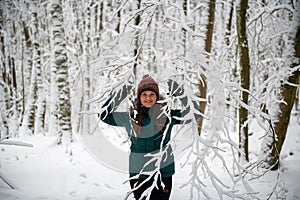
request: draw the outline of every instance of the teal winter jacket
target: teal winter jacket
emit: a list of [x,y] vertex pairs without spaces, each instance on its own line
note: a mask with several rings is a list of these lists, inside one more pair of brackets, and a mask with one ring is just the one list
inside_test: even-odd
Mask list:
[[[142,114],[143,124],[141,128],[141,133],[137,135],[134,135],[132,118],[129,112],[115,112],[112,104],[108,105],[111,99],[110,99],[103,105],[107,107],[104,112],[100,113],[100,117],[102,121],[110,125],[115,126],[125,127],[127,133],[130,139],[131,143],[130,147],[131,151],[129,157],[129,171],[130,177],[140,174],[140,177],[147,177],[147,173],[155,170],[155,166],[160,166],[160,172],[162,177],[167,177],[172,176],[175,172],[174,157],[171,146],[168,144],[171,138],[171,133],[173,126],[182,122],[183,121],[177,120],[182,116],[181,110],[171,110],[170,116],[166,121],[166,128],[163,132],[157,129],[155,125],[151,119],[151,108],[142,107]],[[164,134],[165,134],[164,140],[162,144],[162,149],[163,153],[161,153],[162,157],[160,160],[160,165],[158,165],[158,160],[153,159],[151,162],[151,155],[157,155],[161,148],[161,144]],[[118,103],[113,105],[116,107]]]

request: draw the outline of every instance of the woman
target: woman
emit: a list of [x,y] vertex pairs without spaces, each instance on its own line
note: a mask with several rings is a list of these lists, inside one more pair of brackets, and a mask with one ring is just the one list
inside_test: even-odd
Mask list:
[[[144,192],[149,188],[152,189],[150,199],[157,200],[168,200],[170,196],[172,188],[172,175],[175,173],[174,160],[172,149],[169,143],[171,136],[172,127],[176,124],[182,123],[179,118],[189,111],[189,107],[183,112],[180,110],[168,110],[166,105],[161,103],[161,99],[158,85],[154,79],[148,75],[145,75],[138,85],[137,92],[137,96],[134,102],[133,107],[130,112],[116,112],[114,111],[125,98],[131,89],[131,86],[124,86],[122,90],[114,94],[102,107],[104,111],[100,115],[101,120],[109,125],[125,127],[131,141],[129,161],[130,184],[136,200],[141,198],[146,199]],[[168,83],[170,92],[177,97],[183,95],[183,90],[179,88],[176,82],[169,80]],[[157,181],[157,187],[152,188],[155,174],[159,174]],[[187,98],[180,98],[186,107]],[[155,157],[155,155],[163,155],[160,157]]]

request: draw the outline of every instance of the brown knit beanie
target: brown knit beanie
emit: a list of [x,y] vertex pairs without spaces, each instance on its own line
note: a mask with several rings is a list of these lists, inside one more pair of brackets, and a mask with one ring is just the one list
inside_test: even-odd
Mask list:
[[138,97],[139,98],[142,92],[146,90],[150,90],[156,93],[158,99],[159,95],[159,90],[157,82],[149,75],[144,75],[142,79],[138,85],[137,93]]

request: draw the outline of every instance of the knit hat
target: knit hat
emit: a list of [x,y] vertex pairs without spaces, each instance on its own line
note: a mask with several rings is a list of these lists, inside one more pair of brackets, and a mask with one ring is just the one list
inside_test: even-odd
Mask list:
[[138,97],[139,98],[142,92],[146,90],[150,90],[156,93],[158,99],[159,95],[159,90],[157,82],[149,75],[144,75],[142,79],[138,85],[137,93]]

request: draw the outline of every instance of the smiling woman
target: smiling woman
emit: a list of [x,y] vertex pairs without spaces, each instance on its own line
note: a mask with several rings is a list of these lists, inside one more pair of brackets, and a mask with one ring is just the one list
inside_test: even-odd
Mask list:
[[171,136],[171,132],[174,125],[183,123],[182,117],[190,111],[187,105],[186,98],[182,97],[184,90],[174,81],[169,79],[168,83],[170,94],[181,97],[182,103],[187,108],[184,113],[180,110],[170,109],[164,102],[160,94],[157,82],[150,75],[145,75],[138,85],[136,98],[131,109],[127,112],[115,112],[116,109],[122,101],[126,98],[132,87],[131,85],[124,85],[122,89],[118,92],[113,94],[102,107],[102,111],[100,115],[101,120],[109,125],[125,127],[131,143],[130,148],[129,163],[130,185],[135,199],[145,199],[147,195],[150,195],[150,200],[168,200],[170,196],[172,188],[172,177],[175,172],[175,168],[173,151],[170,144]]

